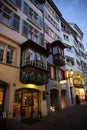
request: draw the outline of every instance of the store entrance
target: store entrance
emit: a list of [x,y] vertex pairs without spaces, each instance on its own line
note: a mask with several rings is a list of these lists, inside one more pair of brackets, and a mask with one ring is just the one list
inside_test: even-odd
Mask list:
[[22,102],[23,102],[22,107],[22,111],[23,113],[22,118],[33,118],[34,114],[34,113],[38,113],[39,109],[39,97],[38,92],[35,92],[34,90],[30,92],[28,92],[24,93],[26,92],[23,93]]
[[16,101],[15,99],[16,102],[14,104],[14,109],[15,117],[17,115],[21,115],[22,119],[35,118],[36,115],[36,118],[39,111],[39,91],[38,91],[34,89],[30,89],[24,88],[26,89],[17,90],[15,95]]

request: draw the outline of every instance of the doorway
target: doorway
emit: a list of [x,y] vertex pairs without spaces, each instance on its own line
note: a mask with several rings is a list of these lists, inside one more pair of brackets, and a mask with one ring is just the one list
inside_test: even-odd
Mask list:
[[66,94],[66,90],[61,90],[61,101],[62,109],[66,108],[67,106],[67,101]]
[[[17,90],[15,93],[15,99],[16,99],[14,103],[14,112],[16,117],[17,113],[18,115],[21,115],[22,119],[34,118],[35,115],[37,117],[38,112],[40,111],[39,108],[39,94],[40,92],[39,91],[34,89],[22,88],[21,90]],[[18,111],[18,113],[16,112]]]
[[50,92],[50,105],[55,108],[56,111],[58,108],[58,90],[56,89],[52,89]]
[[0,117],[1,115],[4,110],[5,98],[5,92],[7,85],[6,83],[0,80]]

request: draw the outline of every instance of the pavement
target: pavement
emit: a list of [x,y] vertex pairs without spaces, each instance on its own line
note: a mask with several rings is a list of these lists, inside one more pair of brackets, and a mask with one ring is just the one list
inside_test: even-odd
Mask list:
[[[59,110],[51,113],[47,115],[48,116],[42,118],[38,120],[31,121],[31,123],[27,122],[29,121],[21,122],[15,122],[12,120],[8,120],[7,126],[5,130],[87,130],[87,103],[81,103],[83,104],[74,105],[63,110]],[[3,130],[5,129],[1,129],[0,127],[1,130]]]

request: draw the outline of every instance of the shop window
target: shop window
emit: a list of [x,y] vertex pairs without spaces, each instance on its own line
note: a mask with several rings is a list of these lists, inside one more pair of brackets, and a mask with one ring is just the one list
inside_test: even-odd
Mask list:
[[15,96],[13,108],[13,116],[17,116],[21,114],[21,91],[20,90],[15,92]]
[[0,90],[0,117],[2,113],[3,103],[3,97],[4,91],[1,87]]

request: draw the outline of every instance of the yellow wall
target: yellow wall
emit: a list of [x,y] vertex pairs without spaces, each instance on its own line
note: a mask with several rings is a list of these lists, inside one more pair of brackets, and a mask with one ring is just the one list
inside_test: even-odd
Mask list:
[[7,63],[0,63],[0,80],[4,81],[4,82],[8,83],[8,86],[6,90],[5,105],[5,109],[4,109],[7,113],[8,114],[8,118],[12,118],[13,116],[13,108],[14,96],[15,90],[19,89],[20,88],[31,88],[39,90],[41,93],[40,99],[41,103],[40,105],[42,114],[43,116],[47,115],[47,111],[46,100],[43,100],[42,96],[43,92],[44,90],[45,92],[45,85],[40,85],[40,86],[32,84],[22,84],[20,81],[20,56],[21,52],[19,44],[3,35],[0,35],[0,42],[5,44],[13,46],[15,49],[16,47],[16,54],[17,52],[16,59],[16,64],[14,66],[6,64]]

